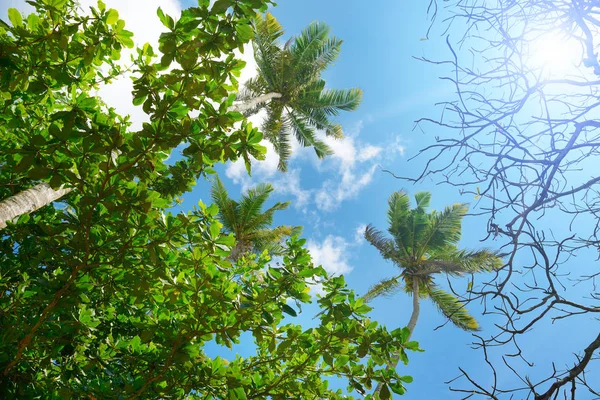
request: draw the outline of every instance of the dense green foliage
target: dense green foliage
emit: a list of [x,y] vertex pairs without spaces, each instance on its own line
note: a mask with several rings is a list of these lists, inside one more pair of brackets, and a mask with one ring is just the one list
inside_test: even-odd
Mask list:
[[[301,239],[291,238],[281,267],[271,267],[267,255],[234,263],[229,261],[235,238],[221,231],[218,206],[200,204],[193,212],[174,214],[170,210],[179,195],[187,191],[217,163],[264,155],[260,133],[238,113],[228,111],[237,90],[236,78],[244,64],[232,54],[252,37],[252,18],[267,7],[264,0],[218,0],[211,8],[209,0],[200,0],[198,6],[183,11],[179,20],[157,12],[167,31],[161,35],[158,52],[147,45],[135,50],[133,103],[142,107],[150,121],[134,132],[127,120],[90,93],[98,85],[124,72],[117,62],[124,47],[133,47],[132,36],[115,10],[108,9],[101,3],[87,15],[79,14],[72,0],[41,0],[32,2],[38,12],[25,17],[11,8],[8,22],[0,22],[0,201],[42,182],[74,188],[66,197],[31,214],[25,214],[0,233],[0,398],[200,398],[204,399],[289,398],[346,398],[342,391],[328,389],[327,375],[344,377],[349,389],[363,393],[372,387],[372,381],[385,382],[382,398],[404,392],[403,381],[411,381],[381,367],[396,353],[418,348],[405,329],[389,332],[367,317],[370,308],[347,288],[342,277],[328,279],[323,268],[313,266]],[[323,281],[324,294],[318,301],[322,311],[315,327],[306,329],[293,322],[301,304],[311,301],[308,281],[317,278]],[[229,348],[240,342],[243,332],[253,335],[256,355],[231,359],[208,356],[204,350],[208,342]],[[165,160],[180,144],[186,146],[180,159],[173,165]]]
[[301,145],[313,147],[318,157],[322,158],[331,153],[331,149],[315,135],[315,129],[323,130],[328,136],[339,138],[343,137],[341,125],[331,122],[330,117],[338,115],[340,111],[348,111],[355,110],[361,102],[363,92],[359,89],[325,89],[326,83],[320,75],[338,58],[342,41],[329,35],[330,29],[325,23],[313,22],[297,36],[292,38],[283,47],[279,42],[284,32],[281,26],[271,14],[263,16],[257,15],[255,22],[256,37],[253,43],[258,71],[257,76],[247,82],[239,98],[245,100],[251,99],[265,93],[279,93],[281,97],[259,105],[252,112],[265,108],[268,115],[262,127],[266,137],[273,145],[280,157],[279,169],[286,170],[286,163],[291,153],[290,141],[292,134]]
[[465,204],[454,204],[445,208],[442,212],[433,211],[427,212],[431,197],[430,192],[420,192],[415,194],[416,208],[410,209],[410,197],[405,192],[396,192],[391,195],[389,200],[388,217],[390,238],[370,225],[366,228],[365,237],[378,250],[384,258],[393,262],[396,267],[400,269],[400,273],[374,285],[364,297],[367,301],[378,296],[390,296],[402,289],[421,298],[430,298],[443,315],[458,327],[467,330],[479,330],[479,324],[467,311],[463,303],[452,294],[445,291],[435,284],[434,279],[435,274],[446,274],[453,276],[491,271],[502,266],[502,260],[493,252],[485,249],[472,251],[460,250],[457,246],[461,236],[461,222],[468,209]]

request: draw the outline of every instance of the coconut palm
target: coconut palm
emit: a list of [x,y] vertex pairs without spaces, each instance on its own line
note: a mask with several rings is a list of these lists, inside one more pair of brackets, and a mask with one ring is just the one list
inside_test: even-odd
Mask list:
[[272,255],[282,255],[285,251],[282,241],[287,237],[300,233],[300,227],[282,226],[270,228],[275,211],[287,209],[290,202],[278,202],[262,213],[263,206],[274,189],[270,184],[259,184],[243,194],[241,200],[238,202],[230,198],[225,187],[219,178],[215,178],[211,190],[211,196],[214,202],[219,208],[218,218],[226,232],[233,233],[236,240],[236,244],[230,255],[231,260],[236,261],[243,256],[252,253],[262,253],[265,249]]
[[[468,209],[467,205],[456,203],[447,207],[441,212],[433,211],[427,212],[432,194],[428,192],[415,193],[416,208],[410,209],[410,198],[404,191],[393,193],[389,199],[388,220],[390,237],[370,225],[366,228],[365,235],[366,240],[379,250],[384,259],[390,260],[398,269],[398,273],[391,277],[383,280],[371,287],[364,297],[367,302],[379,296],[391,296],[402,290],[412,296],[413,306],[411,317],[407,326],[412,335],[419,316],[421,299],[430,299],[444,316],[456,326],[466,331],[475,331],[479,329],[479,325],[473,316],[468,313],[463,302],[453,295],[436,285],[434,276],[444,274],[456,277],[476,273],[491,271],[502,266],[502,261],[495,252],[484,249],[471,251],[458,249],[458,243],[461,237],[461,222]],[[394,368],[399,359],[395,358],[389,367]]]
[[313,146],[318,157],[322,158],[331,153],[330,148],[316,136],[316,130],[323,130],[326,135],[339,138],[343,136],[341,126],[329,119],[338,115],[340,111],[350,111],[357,108],[362,98],[362,91],[358,89],[325,89],[326,84],[321,75],[339,56],[341,40],[329,35],[330,29],[325,23],[314,22],[304,29],[299,36],[293,37],[283,45],[278,41],[284,33],[282,27],[272,15],[267,13],[265,16],[257,15],[255,22],[254,54],[257,65],[257,76],[247,81],[237,98],[240,103],[234,104],[231,109],[250,115],[262,109],[266,109],[266,118],[261,128],[267,140],[271,142],[280,157],[279,169],[284,171],[291,152],[291,138],[292,134],[302,146]]

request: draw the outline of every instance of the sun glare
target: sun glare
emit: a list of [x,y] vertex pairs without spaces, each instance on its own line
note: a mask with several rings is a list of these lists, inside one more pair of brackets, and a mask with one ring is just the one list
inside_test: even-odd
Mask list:
[[531,68],[540,71],[545,78],[559,78],[571,75],[577,72],[580,66],[582,58],[582,50],[580,44],[575,40],[557,32],[548,32],[534,39],[529,42],[529,52],[527,62]]

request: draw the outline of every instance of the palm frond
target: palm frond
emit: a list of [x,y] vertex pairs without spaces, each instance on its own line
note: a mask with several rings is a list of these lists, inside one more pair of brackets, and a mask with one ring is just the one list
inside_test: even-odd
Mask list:
[[317,129],[324,130],[327,136],[331,136],[337,139],[343,138],[343,131],[341,125],[336,123],[332,123],[329,119],[328,115],[321,109],[307,107],[307,106],[298,104],[296,109],[306,120],[309,124],[313,126]]
[[289,200],[288,202],[278,202],[270,208],[264,212],[256,215],[250,220],[246,223],[249,230],[257,230],[262,229],[272,224],[275,211],[283,210],[287,209],[290,204]]
[[307,65],[316,60],[323,51],[323,43],[327,40],[330,30],[329,26],[321,22],[316,21],[312,23],[307,27],[301,31],[300,35],[296,36],[289,48],[294,57],[294,64],[299,65]]
[[419,249],[418,256],[421,257],[427,252],[434,252],[441,248],[442,254],[448,246],[456,246],[460,240],[461,236],[461,227],[462,219],[469,209],[466,204],[456,203],[451,206],[446,206],[443,212],[432,212],[429,216],[429,224],[419,241]]
[[361,89],[355,88],[349,89],[328,89],[324,90],[320,93],[318,98],[314,99],[310,104],[311,107],[321,109],[329,115],[338,115],[340,110],[343,111],[352,111],[357,109],[362,100],[363,93]]
[[434,285],[431,285],[428,294],[431,299],[443,315],[451,321],[456,326],[467,331],[476,331],[480,329],[477,321],[468,312],[464,304],[452,294],[445,291]]
[[276,61],[281,57],[282,51],[277,42],[277,41],[283,34],[283,28],[271,14],[269,12],[264,16],[258,13],[254,20],[254,26],[255,36],[253,40],[254,55],[261,77],[271,86],[275,85],[277,78],[277,73],[274,67],[277,63]]
[[321,43],[316,52],[314,62],[319,70],[322,71],[329,67],[339,57],[342,41],[334,36],[331,36]]
[[229,198],[227,191],[221,180],[216,176],[211,187],[211,197],[213,201],[219,208],[219,219],[226,231],[232,232],[234,231],[239,219],[239,210],[236,202]]
[[402,282],[400,276],[396,276],[396,277],[385,279],[376,284],[372,286],[364,296],[362,297],[366,303],[372,300],[377,297],[386,296],[392,296],[398,292],[402,287]]
[[373,225],[369,224],[365,230],[364,236],[366,240],[378,250],[384,259],[391,260],[400,267],[403,256],[394,245],[394,241],[386,237],[384,233],[376,229]]
[[432,255],[423,265],[422,271],[427,274],[438,273],[447,273],[454,276],[460,276],[466,273],[477,273],[490,272],[502,267],[503,263],[502,259],[493,251],[485,249],[473,251],[451,249]]
[[388,230],[396,242],[398,249],[402,250],[406,257],[412,254],[412,236],[411,225],[409,219],[411,214],[410,211],[410,199],[406,192],[402,191],[398,191],[393,193],[388,200],[388,216],[389,228]]
[[313,146],[314,150],[318,157],[322,159],[322,158],[333,153],[331,149],[323,142],[317,138],[314,131],[303,117],[297,114],[292,110],[288,110],[288,117],[296,138],[301,145],[305,147]]
[[416,208],[422,210],[422,211],[426,211],[430,204],[431,197],[431,193],[426,191],[420,191],[422,192],[417,192],[414,196],[416,203]]
[[[262,208],[264,204],[273,190],[273,188],[270,184],[260,183],[247,191],[242,197],[239,203],[240,217],[239,225],[243,226],[249,231],[253,226],[253,220],[260,217]],[[266,221],[267,226],[272,221]]]

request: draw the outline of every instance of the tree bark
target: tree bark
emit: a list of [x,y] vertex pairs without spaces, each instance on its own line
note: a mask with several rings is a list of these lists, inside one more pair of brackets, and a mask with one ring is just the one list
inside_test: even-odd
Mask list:
[[0,229],[4,229],[7,225],[7,222],[14,220],[20,216],[37,210],[50,203],[59,199],[66,194],[72,191],[72,188],[60,189],[56,190],[52,189],[50,185],[46,183],[41,183],[33,187],[1,201],[0,202]]
[[[419,291],[419,281],[417,278],[413,278],[413,308],[411,316],[407,326],[410,332],[407,338],[407,342],[409,340],[416,326],[419,316],[420,312]],[[392,362],[387,365],[387,370],[395,369],[398,363],[401,355],[397,353],[392,356]],[[382,383],[379,383],[376,388],[374,394],[379,394],[382,388]]]
[[265,103],[275,98],[281,98],[282,94],[274,92],[272,92],[253,98],[247,101],[235,104],[230,107],[228,111],[234,111],[243,113],[243,112],[253,108],[260,104]]

